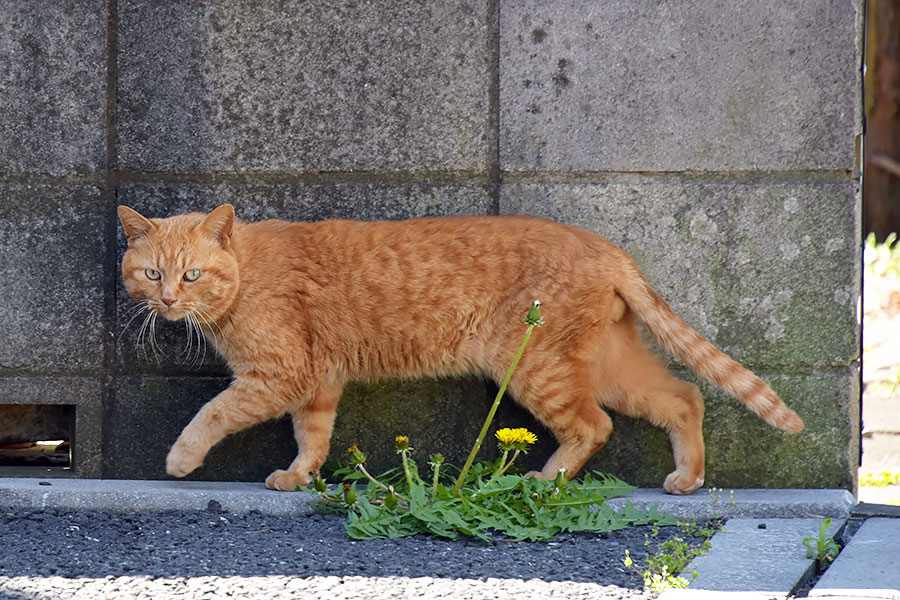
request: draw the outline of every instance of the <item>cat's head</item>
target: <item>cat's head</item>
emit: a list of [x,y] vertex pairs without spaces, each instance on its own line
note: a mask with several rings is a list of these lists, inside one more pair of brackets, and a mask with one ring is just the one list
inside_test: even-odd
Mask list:
[[122,275],[125,289],[134,300],[144,305],[151,311],[173,321],[181,319],[191,313],[202,322],[213,322],[226,312],[236,295],[239,283],[239,271],[232,247],[232,235],[234,223],[234,211],[232,206],[226,204],[218,207],[208,215],[197,213],[184,214],[162,219],[148,219],[126,206],[118,206],[118,214],[128,241],[128,248],[122,260]]

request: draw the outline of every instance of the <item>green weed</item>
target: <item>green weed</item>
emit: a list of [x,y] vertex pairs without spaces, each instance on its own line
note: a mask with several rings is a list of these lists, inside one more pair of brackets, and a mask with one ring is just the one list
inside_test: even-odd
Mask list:
[[[677,536],[660,544],[654,552],[648,556],[643,567],[639,569],[635,566],[628,550],[625,551],[624,566],[635,571],[642,577],[645,587],[655,592],[661,592],[667,589],[685,589],[698,576],[695,571],[689,574],[690,578],[681,575],[688,564],[697,557],[707,553],[711,546],[711,537],[722,529],[722,521],[714,521],[707,524],[701,524],[680,522],[679,525],[686,536],[703,539],[698,543],[687,542],[684,537]],[[649,548],[652,544],[652,539],[658,535],[658,529],[654,529],[651,535],[646,538],[645,545]]]
[[819,567],[824,568],[836,558],[840,551],[840,545],[837,544],[832,537],[827,536],[827,532],[832,522],[832,518],[825,518],[821,525],[817,537],[810,537],[804,538],[803,543],[807,549],[807,558],[815,558]]
[[630,492],[634,487],[612,476],[597,472],[587,474],[579,481],[569,481],[563,468],[552,482],[528,478],[510,471],[517,456],[527,451],[537,436],[524,429],[502,429],[495,433],[502,455],[496,462],[473,460],[484,440],[503,394],[534,328],[543,324],[539,302],[535,302],[524,319],[528,329],[465,464],[452,481],[447,471],[455,469],[436,454],[430,457],[431,476],[427,482],[420,476],[418,466],[411,456],[410,440],[405,436],[395,437],[395,449],[401,457],[401,467],[375,477],[366,469],[366,455],[354,445],[349,450],[349,465],[337,470],[334,474],[342,480],[335,491],[316,473],[310,490],[320,495],[325,510],[347,510],[348,520],[345,526],[349,536],[355,539],[393,538],[423,533],[454,539],[461,534],[487,540],[497,535],[516,541],[548,540],[561,532],[600,532],[647,524],[672,525],[674,520],[659,513],[655,506],[648,513],[637,510],[629,501],[622,512],[613,511],[604,501]]

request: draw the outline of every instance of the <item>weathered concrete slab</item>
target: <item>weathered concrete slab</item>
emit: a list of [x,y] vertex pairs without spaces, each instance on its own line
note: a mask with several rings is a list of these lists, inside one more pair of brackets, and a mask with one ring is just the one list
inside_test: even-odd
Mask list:
[[123,166],[139,169],[180,171],[231,170],[295,171],[485,170],[488,158],[488,15],[485,3],[435,2],[422,6],[388,1],[314,4],[293,0],[273,5],[250,3],[151,3],[131,1],[119,2],[119,156]]
[[85,186],[0,184],[0,293],[0,369],[25,369],[38,372],[79,371],[102,368],[104,356],[104,294],[106,254],[106,199],[98,189]]
[[656,504],[662,513],[685,519],[701,521],[715,518],[740,519],[795,519],[813,516],[817,517],[846,518],[857,502],[848,491],[840,489],[747,489],[725,490],[700,489],[690,495],[682,496],[669,495],[659,488],[639,488],[624,498],[609,499],[608,504],[617,509],[631,501],[638,510],[648,510]]
[[0,23],[0,54],[3,58],[0,80],[3,91],[3,101],[0,106],[0,171],[19,173],[66,174],[91,173],[105,168],[106,132],[106,3],[102,0],[73,0],[61,3],[3,2]]
[[834,562],[822,576],[810,592],[809,597],[826,598],[874,598],[893,599],[900,598],[900,519],[882,518],[873,518],[867,520],[855,534]]
[[516,171],[656,171],[762,169],[853,169],[854,139],[859,132],[858,84],[858,3],[827,0],[773,6],[746,0],[660,6],[653,2],[571,0],[552,2],[537,0],[503,0],[501,6],[501,155],[504,169]]
[[[223,510],[240,513],[253,510],[276,514],[309,512],[306,503],[315,497],[307,492],[286,493],[267,490],[261,482],[243,482],[95,479],[0,478],[0,507],[17,508],[71,508],[119,511],[164,510],[205,510],[209,500],[217,500]],[[736,495],[742,499],[767,497],[769,502],[744,503],[765,519],[798,514],[810,506],[831,510],[842,517],[846,512],[837,507],[836,497],[841,490],[736,490]],[[702,518],[708,500],[700,493],[684,497],[670,496],[658,489],[637,489],[627,497],[642,511],[658,503],[660,512],[685,519]],[[624,505],[624,499],[617,499],[610,504],[618,509]],[[814,519],[804,519],[811,523],[819,523]]]
[[[726,522],[724,531],[713,537],[711,550],[706,555],[699,557],[685,568],[686,572],[698,571],[698,576],[690,584],[688,590],[739,591],[770,592],[786,597],[801,580],[814,561],[806,558],[806,548],[803,544],[803,538],[817,536],[821,520],[806,518],[794,519],[762,518],[757,519],[731,519]],[[844,519],[834,519],[827,535],[834,536],[843,524]]]
[[171,510],[220,510],[233,513],[245,513],[256,510],[266,514],[307,514],[311,512],[308,501],[313,495],[302,492],[294,493],[279,493],[266,489],[262,483],[230,482],[178,481],[95,480],[85,479],[0,479],[0,505],[6,509],[32,510],[49,508],[77,510],[97,510],[113,512],[157,512]]

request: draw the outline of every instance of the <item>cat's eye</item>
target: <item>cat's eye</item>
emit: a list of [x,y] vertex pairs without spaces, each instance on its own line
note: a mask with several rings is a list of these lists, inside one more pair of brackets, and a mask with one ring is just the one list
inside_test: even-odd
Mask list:
[[145,269],[145,274],[148,279],[155,281],[160,280],[161,276],[160,272],[153,269]]
[[200,269],[192,269],[185,272],[183,276],[183,279],[190,282],[195,281],[200,277],[201,273]]

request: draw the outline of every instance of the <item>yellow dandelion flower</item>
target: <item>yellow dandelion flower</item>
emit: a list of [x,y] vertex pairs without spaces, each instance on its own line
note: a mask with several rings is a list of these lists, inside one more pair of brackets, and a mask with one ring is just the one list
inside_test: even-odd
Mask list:
[[411,450],[409,443],[409,438],[403,435],[399,435],[395,437],[395,448],[397,452],[402,452]]
[[505,451],[514,450],[526,451],[529,445],[536,443],[537,439],[536,435],[525,428],[504,428],[497,431],[495,435],[498,440],[501,450]]

